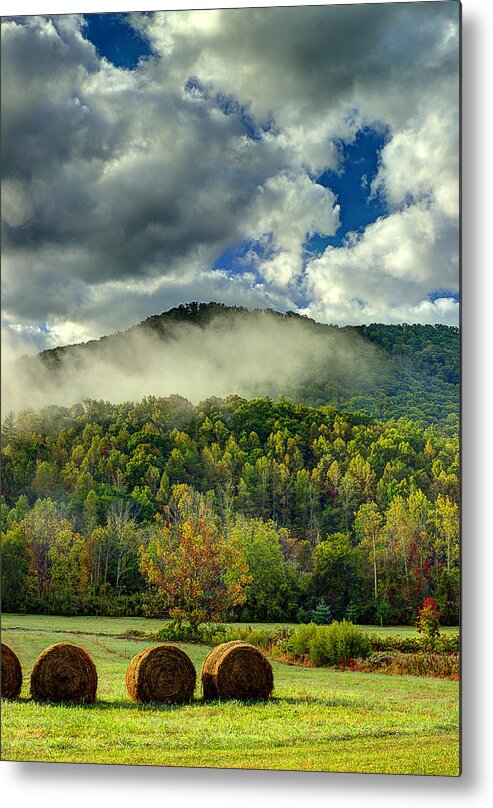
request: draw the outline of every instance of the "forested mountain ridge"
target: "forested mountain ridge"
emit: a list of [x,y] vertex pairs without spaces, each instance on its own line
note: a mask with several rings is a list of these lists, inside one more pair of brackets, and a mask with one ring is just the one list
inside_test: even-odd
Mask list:
[[[213,395],[224,397],[232,393],[247,397],[268,396],[276,400],[283,396],[308,406],[334,405],[341,410],[357,410],[382,420],[406,417],[428,424],[439,424],[449,432],[458,431],[460,356],[459,328],[442,325],[387,325],[377,324],[341,327],[321,324],[292,312],[283,314],[270,310],[252,310],[210,302],[182,305],[148,319],[126,331],[83,344],[60,347],[17,360],[15,369],[37,379],[40,362],[44,373],[40,387],[49,379],[54,388],[67,378],[79,402],[85,398],[106,398],[113,401],[112,391],[121,390],[121,376],[135,374],[135,385],[121,391],[118,400],[139,400],[144,395],[183,395],[195,402]],[[103,360],[119,373],[107,396],[104,389],[85,390],[80,380],[91,376],[91,367],[98,367]],[[138,362],[148,362],[147,375],[140,384]],[[46,394],[42,403],[72,404],[76,401],[50,400]],[[93,387],[97,388],[97,373],[95,369]],[[100,373],[104,381],[110,374],[105,371]]]

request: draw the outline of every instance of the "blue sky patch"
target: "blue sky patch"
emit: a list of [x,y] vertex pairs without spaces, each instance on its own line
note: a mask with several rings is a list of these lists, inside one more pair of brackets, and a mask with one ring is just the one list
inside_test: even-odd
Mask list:
[[194,97],[206,100],[208,98],[208,94],[206,89],[202,82],[195,76],[190,76],[186,82],[184,88],[186,93]]
[[[341,247],[348,232],[361,232],[368,224],[389,213],[386,203],[378,196],[371,196],[371,184],[378,170],[380,153],[389,138],[388,130],[379,130],[367,127],[358,132],[352,144],[338,143],[343,158],[338,171],[326,171],[316,179],[317,183],[332,190],[337,195],[337,201],[340,206],[340,226],[336,235],[330,237],[314,234],[307,238],[304,245],[306,259],[323,253],[327,246]],[[268,243],[245,241],[229,246],[212,265],[214,269],[222,268],[230,271],[234,274],[240,274],[246,271],[255,271],[255,264],[247,259],[252,250],[260,259],[266,259],[272,254]],[[212,98],[225,115],[239,114],[244,122],[247,118],[247,114],[239,102],[233,98],[218,94]],[[195,77],[190,77],[185,87],[186,91],[196,97],[206,99],[211,97],[202,83]]]
[[327,246],[341,247],[347,234],[353,231],[360,232],[368,225],[389,212],[384,200],[377,196],[371,197],[371,184],[378,170],[380,153],[390,136],[387,129],[380,130],[369,127],[365,127],[358,132],[353,143],[337,143],[342,158],[341,165],[337,171],[326,171],[316,179],[317,183],[332,190],[337,198],[337,202],[340,206],[340,226],[335,236],[325,237],[315,234],[306,240],[305,249],[310,254],[321,254]]
[[451,299],[458,303],[459,299],[459,292],[454,290],[444,289],[438,289],[433,291],[428,294],[428,299],[432,302],[442,298]]
[[126,14],[101,13],[99,14],[84,14],[86,25],[83,31],[83,36],[94,44],[99,55],[105,58],[117,67],[131,70],[136,68],[140,59],[150,55],[151,51],[148,41],[129,25]]
[[257,126],[249,114],[247,108],[232,96],[222,94],[218,93],[214,99],[219,109],[226,115],[237,115],[241,123],[245,130],[247,137],[254,140],[260,140],[262,136],[262,128]]
[[241,275],[247,272],[252,272],[261,280],[260,276],[258,276],[257,267],[258,262],[272,257],[274,253],[272,246],[272,234],[262,240],[245,240],[231,245],[216,259],[212,265],[212,269],[221,269],[226,270],[233,275]]
[[274,125],[272,120],[261,126],[257,125],[249,113],[248,109],[248,105],[242,104],[232,95],[227,95],[221,92],[216,93],[210,92],[196,76],[190,76],[185,85],[185,92],[195,98],[205,100],[209,100],[226,116],[230,116],[234,115],[238,117],[243,127],[248,138],[254,140],[260,140],[264,132],[274,131]]

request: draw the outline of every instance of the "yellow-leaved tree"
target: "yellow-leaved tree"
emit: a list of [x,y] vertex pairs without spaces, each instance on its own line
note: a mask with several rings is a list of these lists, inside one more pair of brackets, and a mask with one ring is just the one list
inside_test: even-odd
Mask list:
[[147,545],[139,549],[141,569],[150,586],[154,614],[169,615],[178,625],[187,620],[194,632],[202,622],[226,619],[233,608],[244,603],[246,599],[246,588],[252,579],[240,547],[234,536],[224,536],[217,521],[203,496],[183,484],[174,487],[170,500],[156,532]]

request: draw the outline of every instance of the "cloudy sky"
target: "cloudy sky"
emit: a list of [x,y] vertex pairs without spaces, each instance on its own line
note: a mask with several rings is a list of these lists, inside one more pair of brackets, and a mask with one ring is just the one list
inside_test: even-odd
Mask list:
[[17,354],[84,340],[120,330],[178,304],[195,300],[300,311],[322,322],[353,324],[368,322],[458,322],[458,180],[459,4],[453,0],[424,2],[13,18],[2,19],[2,330],[4,342]]

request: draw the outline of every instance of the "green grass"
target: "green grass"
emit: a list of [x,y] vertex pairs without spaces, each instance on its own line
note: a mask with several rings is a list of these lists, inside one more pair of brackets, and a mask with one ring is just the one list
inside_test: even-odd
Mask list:
[[[43,615],[5,614],[1,616],[2,630],[18,629],[55,632],[66,632],[98,634],[107,634],[113,636],[124,634],[130,630],[142,631],[147,635],[155,634],[171,621],[138,617],[114,617],[80,616],[75,617]],[[418,636],[415,626],[383,626],[361,625],[363,630],[384,636],[392,635],[407,636]],[[291,623],[231,623],[230,625],[244,627],[250,625],[258,629],[271,630],[280,625],[293,628],[299,624]],[[440,631],[444,633],[458,633],[458,627],[441,627]]]
[[[368,632],[384,636],[390,636],[388,635],[396,636],[396,635],[409,637],[418,635],[417,629],[413,626],[409,626],[405,625],[401,626],[382,626],[384,627],[373,625],[360,625],[360,628]],[[445,634],[458,633],[460,628],[457,626],[440,626],[440,632]]]
[[[148,764],[154,765],[458,775],[459,769],[458,710],[458,683],[447,680],[360,673],[298,667],[274,662],[275,689],[272,700],[259,704],[246,704],[235,701],[204,703],[198,686],[195,702],[187,706],[140,706],[128,700],[124,680],[126,668],[132,656],[147,645],[147,641],[122,639],[117,636],[131,628],[153,633],[161,622],[130,618],[58,617],[5,615],[2,619],[2,639],[16,651],[23,667],[24,679],[20,700],[2,702],[2,759],[19,760]],[[61,640],[78,644],[90,653],[96,665],[99,679],[97,704],[80,707],[34,703],[29,697],[30,671],[37,655],[48,645]],[[209,649],[203,646],[180,644],[193,660],[198,673]]]

